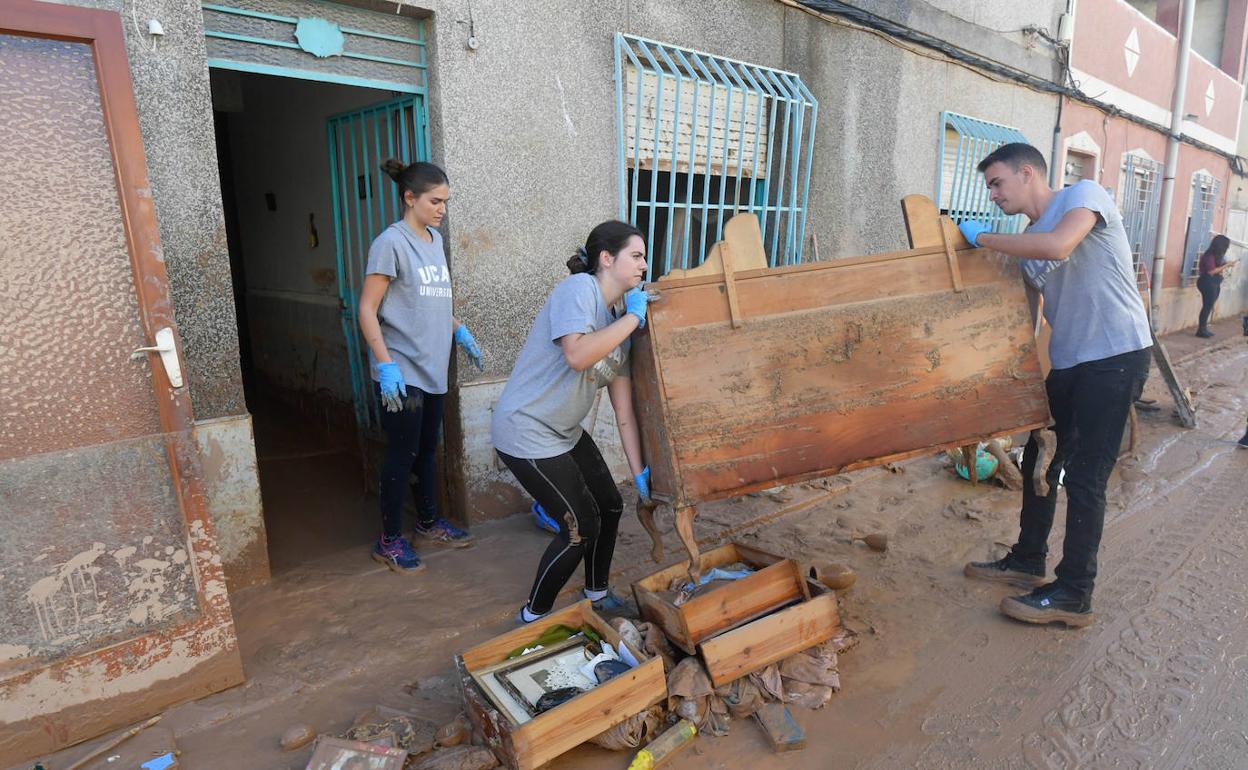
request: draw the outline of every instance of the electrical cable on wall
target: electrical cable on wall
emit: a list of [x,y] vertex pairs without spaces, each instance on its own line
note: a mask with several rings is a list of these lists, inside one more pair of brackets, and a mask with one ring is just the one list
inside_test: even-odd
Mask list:
[[[939,38],[838,0],[779,0],[784,4],[813,14],[827,21],[874,34],[895,46],[924,57],[956,64],[997,82],[1015,82],[1036,91],[1068,98],[1088,105],[1108,114],[1137,124],[1166,136],[1171,136],[1169,127],[1145,119],[1082,92],[1070,72],[1068,46],[1058,45],[1058,61],[1062,70],[1062,83],[1058,83],[991,60],[953,45]],[[1181,133],[1176,138],[1183,143],[1227,159],[1235,174],[1245,176],[1239,156],[1224,151]],[[938,52],[941,58],[921,51],[899,41],[913,43]],[[1048,31],[1033,26],[1032,31],[1048,40],[1057,41]]]

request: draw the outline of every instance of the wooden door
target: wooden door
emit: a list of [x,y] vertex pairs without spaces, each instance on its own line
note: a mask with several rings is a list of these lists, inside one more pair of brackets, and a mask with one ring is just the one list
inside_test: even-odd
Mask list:
[[[6,0],[0,7],[0,321],[0,767],[49,752],[242,681],[240,657],[212,526],[203,503],[191,412],[118,13],[19,0]],[[164,353],[135,349],[164,346]]]

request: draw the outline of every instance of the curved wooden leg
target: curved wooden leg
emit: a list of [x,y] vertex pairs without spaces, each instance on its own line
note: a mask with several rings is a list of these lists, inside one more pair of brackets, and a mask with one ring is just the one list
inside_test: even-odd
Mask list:
[[664,551],[660,532],[655,521],[655,513],[658,503],[653,501],[646,501],[639,496],[637,506],[637,515],[640,522],[652,541],[651,555],[654,562],[658,563],[662,560]]
[[697,586],[701,573],[701,566],[700,551],[694,533],[693,525],[696,514],[696,507],[688,506],[675,509],[675,516],[676,530],[690,557],[688,571],[691,579]]

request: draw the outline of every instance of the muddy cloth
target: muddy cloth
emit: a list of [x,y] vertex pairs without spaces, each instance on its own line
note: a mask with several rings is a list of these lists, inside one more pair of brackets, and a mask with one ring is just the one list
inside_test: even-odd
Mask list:
[[663,708],[656,704],[591,739],[590,742],[613,751],[635,749],[650,742],[661,731],[663,723]]
[[604,590],[608,588],[610,569],[623,501],[609,469],[588,432],[583,432],[570,452],[543,459],[524,459],[507,454],[500,450],[498,454],[526,491],[553,517],[561,523],[560,531],[541,556],[527,605],[531,613],[542,614],[550,611],[557,595],[583,560],[586,590]]
[[[1052,369],[1045,382],[1058,443],[1047,472],[1050,493],[1043,497],[1036,495],[1030,483],[1024,483],[1019,537],[1011,552],[1027,568],[1043,573],[1057,501],[1059,476],[1064,468],[1067,500],[1066,529],[1063,545],[1063,557],[1056,570],[1057,580],[1079,595],[1090,599],[1097,571],[1097,556],[1103,528],[1108,478],[1115,465],[1130,406],[1141,394],[1150,369],[1151,347],[1065,369]],[[1025,447],[1022,468],[1024,478],[1031,480],[1039,449],[1033,437]]]

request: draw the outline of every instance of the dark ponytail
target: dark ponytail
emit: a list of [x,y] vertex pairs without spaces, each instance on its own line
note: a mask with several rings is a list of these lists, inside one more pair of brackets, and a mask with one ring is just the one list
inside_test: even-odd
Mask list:
[[404,191],[410,191],[418,198],[429,190],[441,185],[450,184],[447,175],[440,167],[434,164],[425,162],[418,162],[407,165],[396,159],[389,159],[381,164],[381,170],[394,180],[400,189],[400,195]]
[[584,246],[578,248],[577,252],[566,263],[571,274],[586,272],[593,274],[597,271],[600,253],[604,250],[610,254],[618,254],[625,246],[632,236],[645,237],[638,228],[623,222],[612,219],[598,224],[590,233]]
[[1210,243],[1205,252],[1205,254],[1214,256],[1216,264],[1220,266],[1224,263],[1225,256],[1230,246],[1230,239],[1224,235],[1217,235],[1212,238]]

